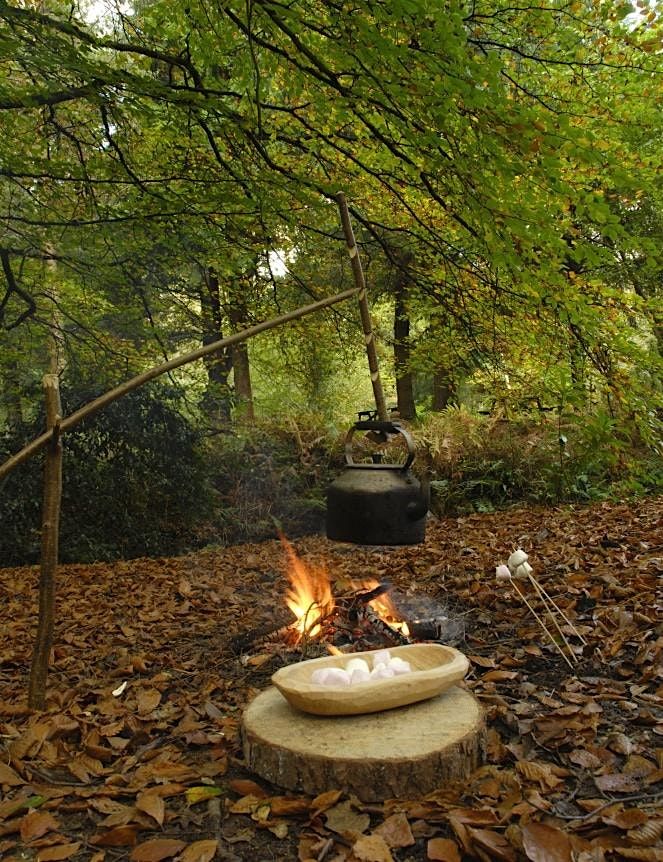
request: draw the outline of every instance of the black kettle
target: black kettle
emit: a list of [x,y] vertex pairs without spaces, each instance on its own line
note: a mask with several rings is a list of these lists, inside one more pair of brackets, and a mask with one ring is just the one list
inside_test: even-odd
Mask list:
[[[329,539],[368,545],[405,545],[424,542],[426,520],[429,504],[428,493],[409,469],[414,459],[414,443],[411,436],[398,422],[359,421],[349,430],[345,442],[346,469],[328,488],[327,497],[326,534]],[[357,430],[375,432],[387,439],[390,434],[401,434],[407,443],[408,453],[405,464],[375,463],[355,463],[352,456],[352,438]]]

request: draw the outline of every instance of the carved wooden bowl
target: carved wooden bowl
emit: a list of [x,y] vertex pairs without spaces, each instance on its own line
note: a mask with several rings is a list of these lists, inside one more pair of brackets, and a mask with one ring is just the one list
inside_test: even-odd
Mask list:
[[352,658],[363,658],[372,668],[372,658],[377,650],[325,657],[301,662],[278,670],[272,677],[272,682],[292,706],[305,712],[323,716],[363,714],[382,711],[428,699],[438,695],[465,676],[470,662],[463,653],[446,645],[422,643],[389,648],[390,655],[408,661],[412,671],[391,678],[374,680],[347,686],[329,686],[311,682],[311,676],[316,669],[329,667],[344,668]]

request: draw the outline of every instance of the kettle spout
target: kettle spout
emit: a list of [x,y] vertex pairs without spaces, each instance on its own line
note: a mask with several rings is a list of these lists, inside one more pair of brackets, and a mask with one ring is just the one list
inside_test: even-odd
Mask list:
[[425,517],[430,507],[430,477],[424,476],[421,482],[420,494],[418,500],[409,502],[406,507],[406,514],[409,520],[415,521]]

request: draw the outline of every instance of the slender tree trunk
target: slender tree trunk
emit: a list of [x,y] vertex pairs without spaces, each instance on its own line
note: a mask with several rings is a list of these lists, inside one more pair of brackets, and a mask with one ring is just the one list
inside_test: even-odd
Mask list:
[[[235,416],[241,420],[251,420],[255,419],[248,347],[247,341],[243,341],[233,345],[231,354],[233,370],[235,405]],[[241,331],[248,324],[248,313],[246,299],[255,271],[253,270],[233,284],[233,289],[228,308],[228,316],[233,332]]]
[[[231,419],[231,400],[228,379],[232,366],[232,355],[230,350],[226,349],[216,354],[211,354],[203,358],[208,378],[208,384],[202,405],[212,425],[221,427],[229,424]],[[210,268],[203,275],[200,292],[203,326],[202,347],[223,339],[223,316],[218,277]]]
[[394,324],[394,356],[398,410],[401,418],[411,420],[416,418],[416,410],[413,386],[413,376],[410,366],[411,359],[410,338],[410,321],[407,309],[407,301],[409,276],[408,267],[412,258],[408,252],[401,256],[399,268],[396,275],[394,295],[395,299]]
[[433,376],[433,388],[432,411],[439,412],[445,409],[455,396],[455,384],[449,373],[441,369],[436,369]]
[[22,425],[23,421],[23,412],[22,403],[20,395],[21,390],[19,376],[19,367],[16,359],[10,359],[7,364],[2,382],[3,390],[3,399],[5,407],[7,419],[7,423],[10,428],[16,428]]
[[39,607],[37,636],[33,652],[29,683],[28,704],[32,709],[43,709],[45,705],[47,675],[54,630],[55,584],[58,560],[60,507],[62,488],[62,445],[60,435],[61,411],[58,374],[46,374],[43,381],[47,415],[47,427],[53,436],[46,450],[41,543],[41,563],[39,589]]

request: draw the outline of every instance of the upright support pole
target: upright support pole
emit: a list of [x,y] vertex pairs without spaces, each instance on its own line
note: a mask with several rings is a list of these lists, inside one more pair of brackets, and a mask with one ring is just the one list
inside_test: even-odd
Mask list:
[[47,416],[47,427],[51,434],[51,440],[46,449],[42,521],[38,627],[31,665],[28,696],[28,705],[34,709],[43,709],[45,705],[48,668],[53,637],[55,596],[55,584],[58,559],[60,509],[62,486],[62,445],[60,431],[61,409],[59,389],[59,379],[57,374],[45,374],[43,382]]
[[340,212],[342,225],[346,240],[356,287],[358,291],[359,304],[374,397],[379,419],[384,422],[389,421],[384,394],[380,377],[375,342],[367,296],[367,291],[364,275],[344,193],[339,191],[335,196]]

